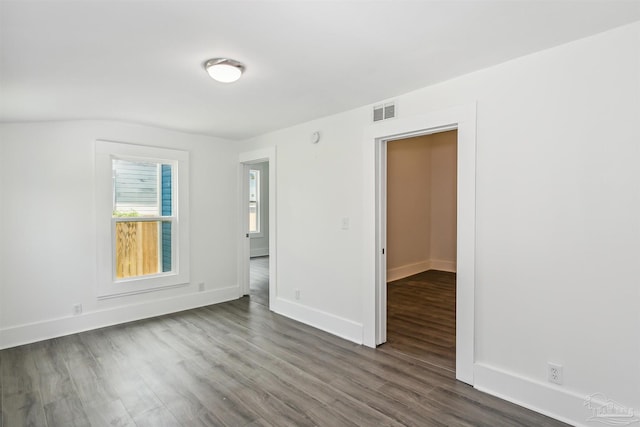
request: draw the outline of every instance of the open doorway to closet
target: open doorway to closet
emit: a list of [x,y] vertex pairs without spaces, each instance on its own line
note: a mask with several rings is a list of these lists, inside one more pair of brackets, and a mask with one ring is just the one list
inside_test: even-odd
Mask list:
[[457,231],[457,129],[442,132],[391,141],[387,142],[387,234],[386,238],[387,260],[386,270],[387,288],[387,341],[385,345],[425,362],[456,372],[456,267]]
[[365,159],[365,183],[363,191],[366,232],[363,239],[364,281],[372,285],[364,288],[363,342],[371,348],[387,342],[387,256],[386,251],[387,229],[387,146],[394,141],[453,130],[457,130],[457,202],[456,261],[455,378],[470,385],[474,385],[475,347],[475,263],[476,216],[475,212],[476,164],[476,104],[467,104],[419,115],[391,120],[387,123],[373,125],[367,129],[364,136],[363,155]]

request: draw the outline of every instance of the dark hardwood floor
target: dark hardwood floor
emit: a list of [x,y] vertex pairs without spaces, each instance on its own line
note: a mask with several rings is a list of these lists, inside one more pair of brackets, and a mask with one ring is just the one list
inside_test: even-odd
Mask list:
[[269,307],[269,256],[262,256],[260,257],[254,257],[250,259],[250,295],[251,301],[266,306],[264,307]]
[[455,373],[456,303],[456,273],[430,270],[412,276],[388,283],[387,288],[387,342],[380,349],[389,348],[451,371]]
[[480,392],[455,380],[452,371],[420,360],[390,346],[375,350],[354,344],[271,312],[263,305],[246,297],[234,301],[117,326],[72,335],[0,351],[0,394],[2,427],[57,426],[340,426],[561,426],[559,422]]

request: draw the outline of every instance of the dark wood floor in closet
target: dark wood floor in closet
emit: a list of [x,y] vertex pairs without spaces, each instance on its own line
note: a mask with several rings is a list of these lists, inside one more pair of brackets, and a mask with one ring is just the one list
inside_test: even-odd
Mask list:
[[0,383],[2,427],[57,426],[331,426],[560,426],[559,422],[480,392],[455,380],[452,370],[415,358],[406,348],[396,350],[399,340],[379,349],[370,349],[344,340],[268,311],[266,306],[247,297],[238,300],[160,317],[73,335],[0,351]]

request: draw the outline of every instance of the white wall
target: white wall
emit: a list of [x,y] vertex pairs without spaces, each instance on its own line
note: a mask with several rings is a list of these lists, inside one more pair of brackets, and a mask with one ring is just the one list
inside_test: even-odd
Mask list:
[[[361,125],[369,115],[367,111],[353,111],[262,136],[242,144],[242,152],[269,146],[277,146],[277,168],[276,173],[277,197],[277,254],[278,258],[277,299],[271,302],[273,310],[315,325],[352,340],[361,341],[361,268],[359,257],[362,231],[359,219],[362,215],[362,202],[360,195],[363,183],[361,177]],[[321,141],[315,145],[310,142],[310,135],[317,130],[321,131]],[[342,218],[350,218],[350,229],[342,230]],[[295,289],[300,289],[300,300],[295,300]]]
[[387,144],[387,238],[386,242],[387,260],[387,283],[431,269],[456,272],[456,258],[457,156],[457,131],[453,130],[393,141]]
[[[475,386],[576,424],[585,424],[590,413],[582,403],[588,394],[600,392],[626,406],[640,410],[640,295],[638,281],[640,274],[640,168],[640,23],[635,24],[522,58],[395,98],[402,118],[477,102],[476,249]],[[362,182],[363,168],[374,167],[362,163],[363,131],[370,126],[370,106],[250,139],[242,148],[247,150],[276,145],[278,158],[278,298],[292,303],[295,288],[301,288],[301,299],[294,304],[282,305],[279,311],[358,341],[354,327],[362,326],[362,290],[374,284],[361,282],[363,263],[360,241],[371,241],[374,230],[361,228],[363,193],[370,192],[373,182]],[[546,380],[547,361],[564,364],[564,386],[552,386]],[[318,145],[309,144],[309,134],[318,129],[324,136]],[[340,217],[351,217],[351,230],[340,230]]]
[[261,162],[263,163],[252,164],[250,168],[260,170],[260,194],[259,199],[260,221],[261,233],[258,235],[251,235],[250,242],[250,257],[269,255],[269,195],[268,191],[269,187],[269,162]]
[[[2,328],[4,315],[3,303],[4,299],[4,265],[8,256],[5,252],[3,241],[4,241],[3,227],[4,221],[4,174],[0,172],[0,329]],[[0,130],[0,169],[2,166],[3,160],[6,156],[4,152],[4,139]],[[2,348],[2,341],[0,338],[0,348]]]
[[390,142],[387,146],[387,215],[386,252],[387,282],[409,276],[429,269],[431,256],[431,207],[432,195],[430,135]]
[[[0,287],[0,348],[73,332],[236,298],[239,294],[236,263],[236,231],[238,214],[232,207],[236,206],[237,155],[233,143],[214,138],[187,134],[148,127],[109,122],[80,121],[76,122],[1,124],[0,193],[0,255],[2,260]],[[93,204],[94,194],[93,168],[94,162],[94,142],[101,139],[186,150],[190,152],[191,228],[191,284],[185,287],[99,301],[96,297],[96,229]],[[84,312],[81,316],[72,316],[73,304],[82,304]],[[200,281],[205,283],[205,291],[199,294],[197,285]]]
[[432,268],[444,271],[456,272],[456,253],[457,247],[456,243],[457,223],[456,213],[457,209],[457,132],[451,131],[444,133],[440,133],[429,135],[433,140],[431,144],[431,162],[430,166],[431,178],[431,189],[430,220],[431,224],[430,243],[430,257]]
[[[637,282],[640,275],[640,173],[637,165],[640,154],[640,23],[535,54],[395,98],[401,118],[477,102],[475,386],[544,412],[584,425],[589,413],[582,403],[587,394],[600,392],[626,406],[640,410],[640,289]],[[85,121],[80,122],[0,124],[0,299],[0,347],[237,297],[236,249],[237,207],[237,148],[222,140],[126,124]],[[242,151],[271,146],[277,147],[278,279],[274,309],[358,342],[362,340],[363,294],[374,283],[363,283],[363,241],[370,241],[374,230],[363,228],[363,193],[371,191],[373,183],[364,181],[363,136],[370,123],[371,105],[251,139],[242,145]],[[191,283],[189,287],[97,302],[95,298],[95,228],[93,210],[93,142],[97,138],[191,150],[192,202]],[[552,387],[546,381],[546,361],[564,364],[565,385]],[[82,303],[86,314],[71,317],[72,304]],[[309,144],[309,135],[319,129],[323,135],[319,144]],[[205,281],[208,290],[204,295],[196,292],[198,282]],[[349,230],[340,229],[344,217],[351,219]],[[296,288],[300,289],[300,301],[294,298]]]

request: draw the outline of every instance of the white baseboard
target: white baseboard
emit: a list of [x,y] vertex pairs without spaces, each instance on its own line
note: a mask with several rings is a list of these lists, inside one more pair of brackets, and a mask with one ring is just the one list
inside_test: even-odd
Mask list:
[[397,267],[391,269],[387,269],[387,282],[398,280],[416,274],[420,273],[429,269],[431,264],[429,260],[425,260],[417,263],[409,264]]
[[593,427],[593,423],[588,423],[588,419],[593,413],[584,405],[587,395],[564,389],[562,387],[528,378],[477,362],[474,367],[474,387],[479,390],[569,424],[576,426]]
[[269,249],[267,248],[251,248],[250,251],[250,257],[254,257],[267,256],[269,255]]
[[425,260],[419,262],[405,265],[387,270],[387,282],[389,282],[397,280],[432,269],[437,270],[451,272],[456,272],[456,261],[434,260]]
[[432,259],[431,261],[430,259],[430,265],[431,264],[429,269],[455,273],[457,270],[456,271],[457,266],[455,261],[441,260],[436,260]]
[[359,344],[363,344],[363,325],[341,317],[294,302],[280,298],[275,299],[277,300],[271,302],[271,310],[279,314],[322,330],[329,333],[353,342]]
[[236,299],[240,296],[238,286],[224,288],[182,295],[163,299],[89,312],[74,316],[69,316],[0,329],[0,349],[8,348],[103,327],[144,319]]

